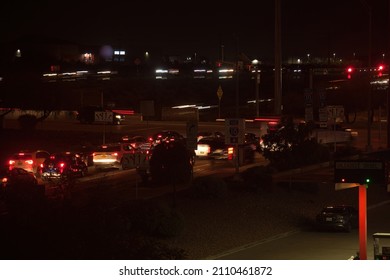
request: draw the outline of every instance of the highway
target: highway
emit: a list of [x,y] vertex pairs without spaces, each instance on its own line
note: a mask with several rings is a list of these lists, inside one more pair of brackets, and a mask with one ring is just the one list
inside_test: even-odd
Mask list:
[[[354,230],[350,233],[318,232],[310,229],[289,232],[237,248],[233,248],[219,255],[209,257],[213,259],[250,259],[281,260],[285,259],[298,260],[306,259],[321,260],[343,260],[355,255],[359,248],[358,237],[358,231]],[[112,208],[118,207],[132,200],[143,200],[185,188],[185,185],[177,186],[169,185],[162,187],[143,186],[134,170],[109,170],[97,172],[90,166],[90,173],[87,177],[78,179],[72,193],[72,204],[82,207],[86,205],[92,200],[96,202],[104,198],[105,205]],[[185,134],[186,125],[182,122],[173,122],[169,123],[129,121],[119,126],[85,125],[70,121],[63,121],[60,126],[54,120],[43,123],[38,129],[49,130],[70,130],[83,132],[88,131],[94,132],[98,135],[104,132],[108,134],[123,135],[149,135],[156,131],[164,129],[172,129]],[[318,166],[314,169],[304,169],[297,171],[290,171],[279,174],[275,177],[276,182],[312,182],[331,185],[333,178],[333,167],[325,162],[322,166]],[[369,204],[368,217],[368,259],[372,259],[372,241],[371,237],[374,232],[390,232],[389,216],[390,205],[384,195],[385,204]],[[215,174],[226,176],[235,172],[235,166],[230,162],[212,162],[208,160],[197,160],[194,169],[194,177]],[[199,123],[200,130],[219,131],[224,131],[224,123]],[[261,155],[257,155],[255,165],[267,163]],[[359,139],[359,145],[364,146],[364,139]],[[251,126],[250,131],[257,131],[258,128]],[[3,207],[2,214],[6,213],[6,208]],[[12,125],[12,121],[8,121],[7,126]]]

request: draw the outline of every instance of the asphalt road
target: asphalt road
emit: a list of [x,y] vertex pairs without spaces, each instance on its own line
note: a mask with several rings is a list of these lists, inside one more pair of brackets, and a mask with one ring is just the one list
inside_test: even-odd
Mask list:
[[[359,231],[356,229],[349,233],[341,232],[321,232],[309,229],[305,231],[299,231],[287,232],[283,235],[275,236],[267,240],[263,240],[243,247],[233,249],[217,256],[213,256],[209,259],[226,260],[243,260],[247,259],[254,260],[346,260],[352,256],[355,256],[357,251],[359,251]],[[390,199],[382,204],[373,205],[367,209],[367,259],[372,260],[374,259],[372,234],[378,232],[390,232]],[[390,239],[385,243],[381,243],[390,247]]]

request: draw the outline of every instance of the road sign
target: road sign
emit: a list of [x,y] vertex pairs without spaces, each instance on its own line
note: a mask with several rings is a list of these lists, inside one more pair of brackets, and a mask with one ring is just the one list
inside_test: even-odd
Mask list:
[[127,162],[127,168],[133,169],[131,168],[137,168],[146,169],[149,165],[149,155],[144,152],[140,151],[136,151],[135,153],[127,154],[124,155],[124,160],[128,161]]
[[217,95],[219,99],[220,101],[223,95],[223,91],[220,85],[219,86],[217,91]]
[[113,122],[113,112],[105,111],[95,111],[95,121],[100,122]]
[[225,122],[225,128],[226,132],[225,135],[225,140],[226,144],[242,144],[244,143],[245,129],[245,120],[243,119],[226,119]]
[[333,106],[327,106],[327,110],[329,119],[334,120],[339,120],[343,121],[344,119],[344,107],[340,105],[337,105]]

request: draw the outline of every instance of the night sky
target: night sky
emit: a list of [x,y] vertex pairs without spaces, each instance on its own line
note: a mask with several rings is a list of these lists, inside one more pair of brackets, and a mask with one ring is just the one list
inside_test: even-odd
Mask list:
[[[183,1],[179,2],[167,1],[76,1],[31,1],[27,2],[3,1],[1,11],[1,42],[8,42],[24,35],[43,35],[85,44],[109,45],[126,47],[129,53],[145,52],[178,55],[190,55],[194,53],[214,59],[218,57],[221,41],[225,47],[225,59],[232,58],[238,49],[250,58],[257,58],[261,60],[273,60],[274,38],[274,0],[233,1],[233,4],[227,1]],[[366,55],[368,48],[368,10],[362,3],[368,3],[372,8],[372,40],[373,58],[384,53],[390,53],[388,45],[388,0],[330,0],[326,1],[292,0],[282,0],[282,49],[284,57],[305,57],[309,52],[311,57],[320,56],[324,57],[334,53],[338,56]]]

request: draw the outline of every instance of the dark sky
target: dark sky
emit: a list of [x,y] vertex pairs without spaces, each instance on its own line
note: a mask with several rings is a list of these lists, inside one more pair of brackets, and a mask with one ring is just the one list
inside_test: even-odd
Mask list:
[[[37,1],[28,2],[2,1],[0,24],[1,41],[8,41],[25,34],[45,35],[86,44],[105,44],[127,47],[128,52],[150,51],[168,54],[189,55],[195,53],[213,58],[218,58],[221,41],[225,46],[226,58],[233,57],[237,48],[249,57],[272,61],[274,45],[274,0],[236,1],[232,3],[225,1],[130,1],[115,0],[97,1]],[[374,57],[386,52],[389,33],[388,14],[388,0],[330,0],[326,1],[304,0],[281,0],[282,8],[282,44],[283,56],[305,57],[308,52],[312,57],[323,56],[334,53],[338,56],[366,55],[368,48],[368,10],[363,3],[369,4],[372,9],[373,38],[372,43]]]

